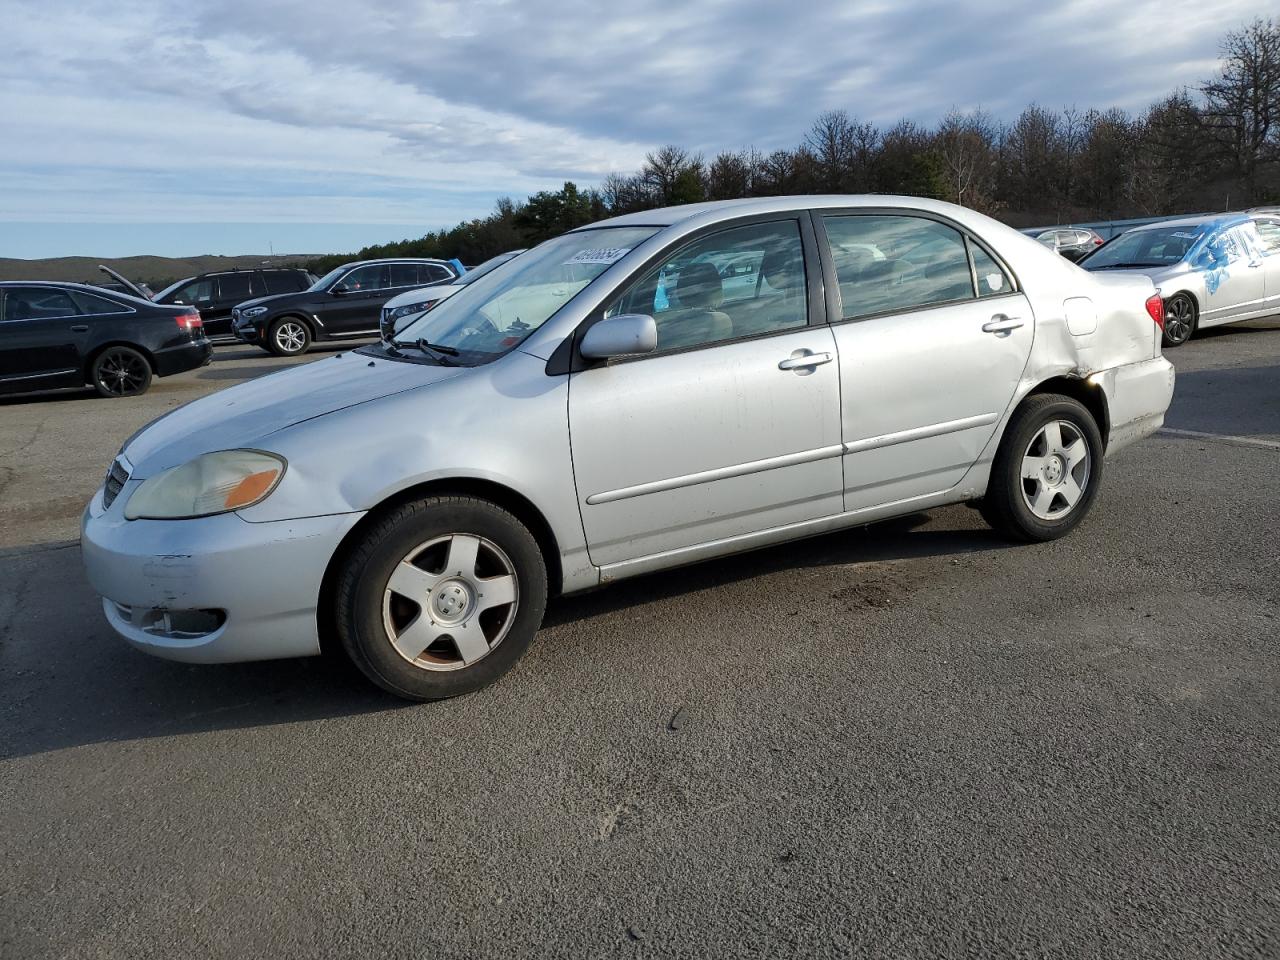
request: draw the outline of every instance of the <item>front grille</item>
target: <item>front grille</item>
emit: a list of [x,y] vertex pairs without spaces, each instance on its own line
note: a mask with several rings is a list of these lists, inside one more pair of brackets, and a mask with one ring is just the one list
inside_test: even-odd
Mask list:
[[129,478],[129,473],[119,461],[115,460],[109,470],[104,484],[103,501],[104,508],[109,508]]

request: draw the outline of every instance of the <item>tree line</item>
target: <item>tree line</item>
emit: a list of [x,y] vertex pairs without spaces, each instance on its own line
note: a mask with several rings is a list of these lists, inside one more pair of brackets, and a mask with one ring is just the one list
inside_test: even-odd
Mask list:
[[[522,202],[501,198],[491,214],[412,239],[362,248],[358,258],[399,256],[456,257],[471,265],[506,250],[528,246],[604,217],[679,204],[744,197],[836,193],[904,194],[946,200],[986,212],[1018,227],[1238,208],[1280,200],[1280,22],[1259,18],[1222,38],[1218,74],[1193,87],[1176,90],[1136,115],[1121,109],[1053,109],[1032,103],[1012,122],[1000,122],[985,111],[952,111],[931,128],[906,119],[884,129],[840,109],[820,114],[795,148],[765,152],[752,148],[720,152],[709,158],[673,144],[649,152],[639,172],[609,174],[597,188],[583,189],[568,181],[560,190],[539,192]],[[334,255],[310,262],[311,270],[320,273],[352,258]]]

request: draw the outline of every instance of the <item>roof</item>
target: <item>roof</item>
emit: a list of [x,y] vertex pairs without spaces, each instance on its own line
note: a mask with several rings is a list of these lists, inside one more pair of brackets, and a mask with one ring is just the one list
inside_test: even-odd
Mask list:
[[1155,229],[1208,226],[1218,228],[1223,228],[1248,221],[1250,217],[1246,214],[1211,214],[1163,221],[1133,228],[1130,232],[1146,231]]
[[347,262],[341,265],[341,268],[353,267],[357,266],[388,263],[429,263],[447,266],[451,265],[449,261],[437,258],[415,257],[392,257],[388,258],[379,258]]
[[0,288],[14,286],[49,286],[61,288],[66,288],[99,295],[108,294],[113,297],[120,298],[149,305],[164,306],[120,290],[85,283],[55,280],[32,279],[26,280],[0,280]]
[[715,220],[730,214],[734,216],[748,216],[795,209],[886,207],[916,209],[952,216],[961,208],[945,202],[916,197],[870,194],[858,195],[796,195],[737,199],[705,202],[647,210],[602,220],[578,229],[587,230],[606,227],[635,226],[667,227],[697,218]]

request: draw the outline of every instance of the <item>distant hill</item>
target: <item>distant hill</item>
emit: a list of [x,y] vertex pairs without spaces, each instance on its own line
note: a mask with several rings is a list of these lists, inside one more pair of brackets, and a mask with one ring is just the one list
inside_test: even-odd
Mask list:
[[173,258],[157,256],[139,256],[120,258],[70,257],[28,260],[0,257],[0,280],[58,280],[76,282],[94,282],[107,276],[97,269],[99,264],[104,264],[133,281],[147,283],[155,290],[183,278],[214,270],[270,265],[275,266],[302,266],[317,255],[310,254],[218,256],[208,255],[184,258]]

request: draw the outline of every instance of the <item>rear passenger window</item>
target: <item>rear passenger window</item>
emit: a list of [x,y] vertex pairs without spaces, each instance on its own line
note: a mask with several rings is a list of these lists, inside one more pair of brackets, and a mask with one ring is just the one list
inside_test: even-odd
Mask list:
[[424,281],[419,281],[419,264],[390,264],[390,287],[414,286]]
[[79,315],[79,311],[66,292],[48,288],[10,288],[5,291],[3,321],[66,317]]
[[939,222],[919,217],[867,215],[863,216],[832,216],[824,218],[842,300],[842,316],[848,319],[890,312],[901,312],[928,305],[975,298],[965,241],[960,232]]
[[722,231],[687,245],[627,289],[610,307],[605,316],[632,313],[652,315],[657,323],[659,350],[687,348],[805,326],[808,314],[802,243],[798,221],[786,221],[757,224]]
[[970,242],[969,247],[972,253],[977,280],[979,297],[984,297],[1000,295],[1012,292],[1012,285],[1005,273],[985,251],[974,243]]
[[248,272],[223,275],[217,278],[218,284],[218,301],[242,301],[251,298],[251,287],[250,276]]
[[126,306],[104,297],[92,294],[76,291],[73,296],[82,313],[89,315],[123,314],[131,312],[132,308]]
[[273,294],[300,292],[309,286],[300,273],[293,271],[276,271],[262,273],[266,283],[266,293]]

